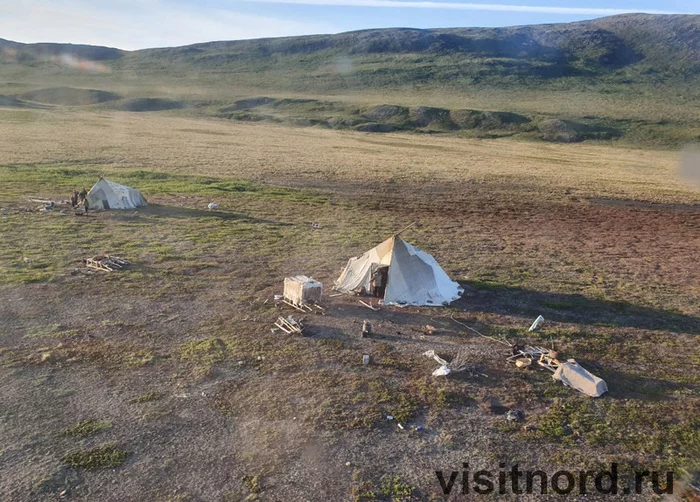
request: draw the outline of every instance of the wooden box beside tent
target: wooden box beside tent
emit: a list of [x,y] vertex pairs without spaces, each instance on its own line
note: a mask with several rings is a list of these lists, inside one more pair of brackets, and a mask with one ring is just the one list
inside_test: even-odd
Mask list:
[[323,288],[322,284],[309,277],[302,275],[285,278],[283,296],[286,301],[297,306],[308,305],[320,303],[322,298]]

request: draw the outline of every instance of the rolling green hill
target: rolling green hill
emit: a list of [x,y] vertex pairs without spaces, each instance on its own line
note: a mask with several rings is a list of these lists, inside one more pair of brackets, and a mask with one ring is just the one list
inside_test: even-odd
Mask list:
[[[85,102],[97,101],[97,88],[130,99],[174,99],[183,104],[164,108],[204,111],[229,118],[251,120],[277,118],[339,124],[380,124],[367,130],[385,130],[384,123],[361,114],[368,106],[441,107],[451,120],[435,121],[441,130],[475,129],[462,124],[459,117],[471,110],[480,113],[504,112],[526,115],[516,130],[532,130],[523,123],[557,120],[556,129],[577,129],[572,137],[586,139],[585,128],[606,129],[610,134],[592,134],[599,139],[623,137],[642,143],[673,145],[697,139],[700,134],[700,16],[630,14],[574,23],[500,28],[460,28],[427,30],[396,28],[358,31],[338,34],[204,43],[181,47],[123,51],[111,48],[63,44],[21,44],[0,39],[0,93],[27,99],[50,78],[54,86],[91,88]],[[318,98],[343,112],[319,114],[298,103],[288,106],[286,115],[271,104],[276,98]],[[261,106],[241,107],[241,98],[264,97],[270,101],[263,105],[275,113],[239,113]],[[392,128],[426,127],[416,120],[399,120],[401,114],[389,121]],[[116,108],[130,110],[129,104],[120,103]],[[362,120],[347,120],[359,112]],[[165,109],[147,104],[142,109]],[[69,106],[84,98],[76,95]],[[55,99],[44,103],[62,104]]]

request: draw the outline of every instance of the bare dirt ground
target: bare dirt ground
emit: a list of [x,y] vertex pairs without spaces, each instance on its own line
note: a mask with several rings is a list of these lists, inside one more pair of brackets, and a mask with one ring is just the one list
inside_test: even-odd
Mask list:
[[[549,471],[605,468],[615,461],[625,473],[639,466],[690,477],[699,470],[700,299],[700,194],[673,177],[674,153],[582,145],[565,146],[404,135],[383,136],[189,119],[166,115],[44,113],[9,120],[0,171],[1,240],[0,251],[0,492],[2,500],[302,500],[479,500],[485,496],[443,494],[434,470],[497,469],[500,462]],[[345,262],[413,221],[419,222],[403,238],[434,254],[449,274],[465,286],[465,297],[448,308],[364,308],[355,296],[325,296],[326,315],[305,315],[305,337],[291,337],[269,331],[277,315],[300,314],[273,301],[285,276],[303,273],[323,281],[327,293]],[[102,174],[143,190],[152,205],[139,211],[97,213],[87,218],[29,211],[23,193],[59,197]],[[450,317],[499,339],[554,346],[609,382],[610,393],[594,401],[554,382],[546,370],[521,371],[505,362],[509,347],[469,332]],[[103,250],[134,260],[131,271],[87,274],[79,260]],[[466,353],[474,371],[440,379],[430,376],[437,363],[421,354],[430,348],[447,358]],[[562,498],[550,490],[547,495],[504,495],[503,499],[532,500]],[[508,409],[523,410],[525,422],[513,424],[503,418]],[[526,330],[539,313],[547,320],[539,333]],[[359,337],[363,319],[373,322],[374,336]],[[654,493],[647,486],[643,494],[625,499],[649,500]],[[422,328],[426,323],[438,329],[430,336]],[[362,366],[363,353],[372,357],[370,366]],[[204,210],[213,199],[221,209]]]

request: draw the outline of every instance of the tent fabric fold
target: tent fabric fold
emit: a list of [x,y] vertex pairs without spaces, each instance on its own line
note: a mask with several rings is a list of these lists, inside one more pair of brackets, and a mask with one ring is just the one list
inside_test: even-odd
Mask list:
[[451,280],[437,262],[433,256],[409,244],[397,236],[393,236],[360,256],[351,258],[335,284],[335,289],[341,292],[370,292],[373,274],[379,266],[388,266],[388,277],[384,299],[385,304],[404,305],[432,305],[437,306],[447,304],[458,299],[463,291],[459,284]]
[[89,209],[133,209],[139,207],[146,206],[147,203],[141,192],[133,188],[122,185],[104,178],[100,178],[96,184],[91,188],[87,195],[88,205]]

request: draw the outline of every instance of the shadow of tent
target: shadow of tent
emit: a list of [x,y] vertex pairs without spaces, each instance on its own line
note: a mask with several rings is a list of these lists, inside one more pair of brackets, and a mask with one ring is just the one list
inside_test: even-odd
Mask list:
[[595,364],[590,361],[576,359],[579,363],[607,382],[609,389],[605,396],[614,399],[642,399],[648,401],[659,401],[676,399],[672,396],[675,391],[691,391],[698,392],[698,385],[656,378],[651,378],[637,374],[630,375],[620,371],[607,368],[602,363]]
[[640,306],[625,302],[594,299],[578,294],[552,293],[494,284],[486,284],[476,281],[464,281],[460,284],[467,290],[478,290],[480,294],[463,298],[451,305],[465,312],[480,312],[502,314],[515,314],[534,318],[541,313],[546,319],[558,322],[568,322],[654,330],[663,330],[681,332],[692,334],[700,334],[700,318],[693,316],[661,309]]
[[[146,207],[142,207],[137,209],[140,215],[153,216],[157,216],[165,218],[180,218],[185,219],[208,218],[215,218],[225,220],[236,220],[257,223],[273,224],[281,226],[288,226],[292,224],[275,221],[256,218],[229,211],[221,210],[211,210],[154,204],[150,204]],[[128,211],[127,214],[133,214]]]

